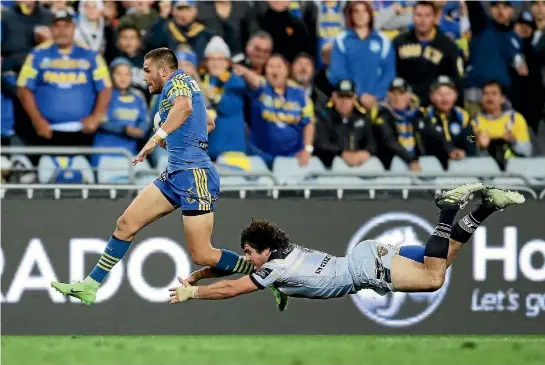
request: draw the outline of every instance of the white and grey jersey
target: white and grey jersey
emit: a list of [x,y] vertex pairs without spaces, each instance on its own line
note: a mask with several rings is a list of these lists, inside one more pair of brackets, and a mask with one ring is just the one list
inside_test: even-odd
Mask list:
[[351,273],[349,269],[349,261],[347,257],[336,257],[329,254],[295,245],[291,245],[283,249],[273,252],[269,261],[249,277],[261,289],[273,285],[288,296],[320,299],[339,297],[356,292],[356,287]]

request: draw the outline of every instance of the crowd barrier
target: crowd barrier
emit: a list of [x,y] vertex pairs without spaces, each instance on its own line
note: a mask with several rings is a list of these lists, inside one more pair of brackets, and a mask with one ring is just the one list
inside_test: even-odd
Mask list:
[[[449,270],[445,286],[437,292],[428,294],[389,294],[382,297],[371,291],[364,291],[348,297],[329,300],[292,299],[285,313],[276,312],[274,297],[267,290],[224,301],[193,301],[177,305],[167,305],[168,288],[176,284],[175,277],[188,275],[195,268],[186,250],[179,214],[172,214],[154,223],[138,234],[127,256],[113,270],[99,293],[99,301],[88,308],[49,289],[50,280],[80,280],[92,268],[102,251],[118,217],[130,202],[130,197],[116,199],[64,200],[3,200],[1,206],[2,223],[0,256],[2,317],[2,333],[11,335],[112,334],[468,334],[544,334],[545,330],[545,233],[543,226],[544,202],[532,200],[521,206],[511,207],[490,217],[476,232]],[[268,218],[282,226],[296,243],[343,256],[351,245],[365,239],[377,239],[388,244],[424,244],[435,225],[437,210],[431,199],[394,199],[367,201],[324,199],[243,199],[225,197],[218,200],[213,245],[240,252],[239,233],[252,217]]]

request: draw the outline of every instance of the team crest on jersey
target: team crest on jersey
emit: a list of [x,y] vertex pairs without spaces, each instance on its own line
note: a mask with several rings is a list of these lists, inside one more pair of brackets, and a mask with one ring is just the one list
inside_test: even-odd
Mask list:
[[161,182],[166,182],[167,178],[167,172],[165,171],[163,172],[162,172],[158,178]]
[[262,268],[257,271],[256,270],[256,275],[257,275],[263,279],[266,279],[272,272],[272,270],[268,268]]
[[383,246],[379,245],[377,247],[377,253],[379,257],[382,257],[387,255],[388,253],[388,249]]

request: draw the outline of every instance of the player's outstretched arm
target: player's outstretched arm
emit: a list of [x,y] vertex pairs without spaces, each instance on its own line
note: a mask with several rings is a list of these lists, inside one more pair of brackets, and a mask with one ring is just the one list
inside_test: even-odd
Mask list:
[[185,279],[190,285],[194,285],[201,280],[206,279],[223,277],[232,275],[234,273],[230,272],[224,271],[209,267],[205,267],[195,271],[191,273],[189,277]]
[[192,286],[186,281],[179,279],[182,284],[179,288],[170,288],[170,297],[169,302],[172,304],[183,302],[192,299],[199,299],[216,300],[232,298],[239,295],[253,292],[259,289],[255,283],[250,278],[250,276],[245,276],[236,280],[223,280],[207,286]]

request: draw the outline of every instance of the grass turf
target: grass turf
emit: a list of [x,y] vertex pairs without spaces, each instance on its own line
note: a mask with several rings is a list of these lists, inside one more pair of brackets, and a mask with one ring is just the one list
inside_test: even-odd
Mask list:
[[6,365],[21,365],[25,364],[42,365],[74,365],[78,364],[93,365],[140,365],[181,364],[240,365],[244,364],[259,365],[347,364],[436,365],[482,365],[545,364],[545,336],[103,336],[2,336],[1,364]]

